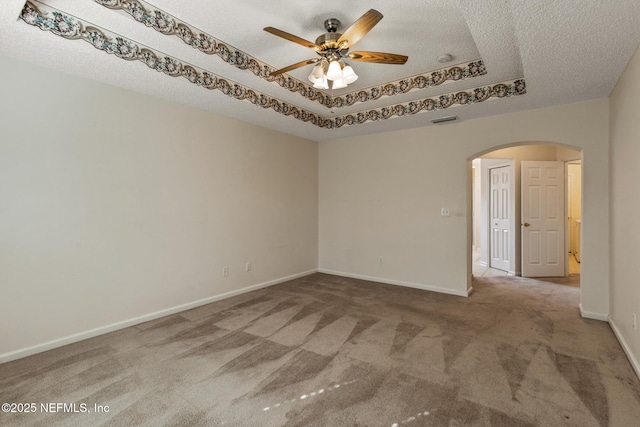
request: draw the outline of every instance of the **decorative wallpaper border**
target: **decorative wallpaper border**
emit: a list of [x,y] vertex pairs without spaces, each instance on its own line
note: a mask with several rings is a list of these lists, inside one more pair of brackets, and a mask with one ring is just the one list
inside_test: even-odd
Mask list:
[[328,120],[323,126],[332,129],[348,125],[361,124],[370,121],[376,121],[417,114],[421,112],[427,112],[449,108],[449,107],[483,102],[492,98],[504,98],[512,96],[526,94],[526,85],[524,79],[519,79],[512,82],[505,82],[490,86],[485,86],[472,89],[409,102],[340,116]]
[[483,60],[480,59],[463,65],[457,65],[414,76],[372,87],[332,98],[332,107],[337,108],[353,105],[358,102],[367,102],[378,99],[383,96],[393,96],[405,93],[415,89],[424,89],[437,86],[447,82],[451,82],[486,75],[487,73]]
[[219,91],[238,100],[245,100],[263,108],[269,108],[280,114],[293,117],[299,120],[310,123],[322,128],[331,129],[339,128],[345,125],[354,125],[435,110],[448,108],[455,105],[464,105],[482,102],[492,98],[503,98],[526,93],[526,86],[523,79],[468,90],[355,113],[329,118],[308,111],[219,76],[118,35],[97,27],[41,3],[40,10],[31,1],[27,1],[19,17],[27,24],[70,40],[84,40],[97,49],[125,60],[137,60],[146,64],[149,68],[173,77],[184,77],[190,82],[206,89]]
[[386,83],[339,96],[332,97],[295,78],[282,74],[274,78],[270,73],[277,69],[184,22],[162,10],[142,0],[93,0],[97,3],[111,9],[123,10],[137,21],[165,35],[176,36],[188,45],[206,54],[216,55],[229,64],[241,69],[251,71],[254,75],[267,81],[278,83],[281,87],[297,93],[310,100],[318,102],[328,108],[339,108],[376,100],[383,96],[395,96],[416,89],[424,89],[440,85],[446,82],[455,81],[481,76],[487,73],[484,62],[480,59],[464,64],[456,65]]
[[275,68],[220,40],[188,24],[152,5],[143,1],[133,0],[93,0],[97,3],[110,9],[121,10],[127,13],[138,22],[165,35],[175,36],[191,47],[209,55],[215,55],[230,65],[243,70],[248,70],[258,77],[270,82],[276,82],[282,87],[292,92],[297,92],[306,98],[326,106],[332,105],[330,96],[297,79],[283,74],[275,77],[270,74]]
[[[283,115],[290,115],[300,120],[318,125],[326,120],[321,116],[284,102],[195,66],[101,28],[89,24],[77,18],[40,3],[27,1],[19,17],[26,23],[64,38],[74,40],[84,40],[97,49],[125,60],[138,60],[145,64],[152,69],[173,77],[183,77],[192,83],[210,90],[217,90],[231,97],[241,100],[245,100],[264,108],[271,108]],[[38,9],[33,3],[39,3]]]

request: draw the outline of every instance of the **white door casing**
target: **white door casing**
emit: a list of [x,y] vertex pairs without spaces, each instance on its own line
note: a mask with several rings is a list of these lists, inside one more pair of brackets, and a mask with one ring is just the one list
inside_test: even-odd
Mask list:
[[522,207],[521,211],[522,247],[522,277],[556,277],[565,276],[566,249],[565,236],[566,215],[565,210],[565,168],[563,162],[555,161],[522,161],[521,166],[521,191]]
[[509,232],[510,228],[510,217],[509,213],[511,168],[508,166],[490,168],[490,267],[506,271],[509,271],[510,265],[510,246],[511,236]]

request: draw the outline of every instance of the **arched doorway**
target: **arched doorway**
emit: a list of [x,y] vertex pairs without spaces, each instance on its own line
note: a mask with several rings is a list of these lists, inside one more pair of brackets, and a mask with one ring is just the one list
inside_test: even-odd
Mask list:
[[[559,219],[563,221],[561,248],[558,252],[562,262],[562,274],[552,274],[564,277],[567,284],[579,285],[580,277],[575,264],[570,257],[570,251],[576,252],[575,242],[581,241],[570,234],[575,230],[575,218],[569,220],[567,215],[571,209],[568,198],[568,164],[582,161],[582,149],[564,144],[549,142],[525,141],[500,145],[482,151],[469,159],[469,169],[470,181],[468,202],[471,206],[470,231],[468,241],[469,268],[473,277],[485,275],[503,275],[522,276],[522,258],[526,256],[530,246],[525,235],[525,249],[523,254],[522,247],[521,176],[521,164],[529,165],[536,162],[557,163],[562,171],[563,194],[558,196],[564,212]],[[581,186],[581,173],[576,181],[571,182],[574,189]],[[501,212],[497,217],[494,212]],[[562,283],[561,279],[555,281]]]

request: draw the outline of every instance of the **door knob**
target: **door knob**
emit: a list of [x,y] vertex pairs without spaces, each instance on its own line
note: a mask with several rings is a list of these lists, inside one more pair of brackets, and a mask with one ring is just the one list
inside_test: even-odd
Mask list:
[[522,225],[524,225],[524,227],[529,227],[530,225],[530,224],[526,222]]

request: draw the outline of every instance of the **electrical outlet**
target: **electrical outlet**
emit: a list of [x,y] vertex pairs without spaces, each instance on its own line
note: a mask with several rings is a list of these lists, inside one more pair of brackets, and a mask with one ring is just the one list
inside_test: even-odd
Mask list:
[[638,329],[637,328],[637,324],[636,313],[633,313],[633,323],[632,325],[634,330]]
[[378,264],[382,264],[383,262],[383,257],[381,256],[379,256],[378,260]]
[[441,208],[441,216],[448,216],[446,217],[450,216],[450,212],[449,208]]
[[252,267],[251,263],[247,262],[245,265],[245,270],[246,272],[250,272],[252,268]]
[[222,270],[222,276],[224,277],[228,277],[229,275],[229,268],[228,266],[224,266]]

